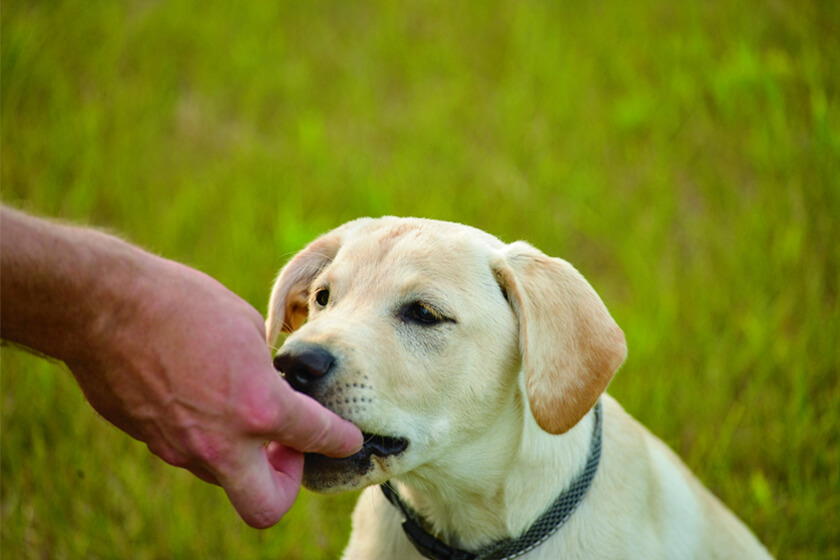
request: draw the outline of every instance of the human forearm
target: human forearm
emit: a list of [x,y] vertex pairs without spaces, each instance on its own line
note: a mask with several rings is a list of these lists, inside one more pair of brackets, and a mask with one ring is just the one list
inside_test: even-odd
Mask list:
[[118,291],[129,287],[138,267],[137,260],[144,258],[155,258],[115,237],[96,231],[41,220],[0,206],[0,292],[2,299],[0,310],[0,336],[61,360],[79,359],[95,350],[103,330],[120,308]]

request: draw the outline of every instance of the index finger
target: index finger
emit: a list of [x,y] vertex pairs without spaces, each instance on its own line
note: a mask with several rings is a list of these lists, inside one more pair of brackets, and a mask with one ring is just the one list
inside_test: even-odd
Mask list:
[[363,439],[362,433],[358,427],[327,409],[311,397],[293,390],[285,380],[279,379],[277,400],[282,406],[278,422],[273,431],[267,435],[273,440],[299,451],[318,453],[333,457],[346,457],[355,453],[362,449]]

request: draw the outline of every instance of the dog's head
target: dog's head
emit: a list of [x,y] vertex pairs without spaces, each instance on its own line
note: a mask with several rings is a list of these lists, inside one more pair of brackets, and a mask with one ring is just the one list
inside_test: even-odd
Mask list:
[[563,260],[550,258],[522,241],[507,245],[487,233],[462,225],[419,219],[380,218],[355,220],[315,240],[283,267],[272,292],[267,323],[268,343],[275,344],[282,333],[290,333],[274,361],[291,385],[357,425],[367,435],[364,450],[346,460],[307,455],[303,483],[311,489],[332,492],[355,489],[404,474],[458,449],[479,436],[492,418],[518,398],[521,374],[532,416],[543,430],[558,435],[573,427],[595,403],[626,356],[624,336],[593,289],[575,269]]

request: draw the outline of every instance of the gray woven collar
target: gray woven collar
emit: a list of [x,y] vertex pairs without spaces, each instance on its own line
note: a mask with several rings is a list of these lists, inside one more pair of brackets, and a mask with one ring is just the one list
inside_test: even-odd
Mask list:
[[601,452],[601,440],[602,424],[600,399],[595,407],[595,423],[589,455],[584,469],[546,511],[518,538],[509,538],[498,541],[476,552],[471,552],[451,547],[424,530],[423,526],[427,525],[421,517],[401,500],[395,491],[386,483],[381,485],[381,489],[390,502],[400,510],[405,518],[403,526],[406,536],[422,555],[433,560],[507,560],[515,558],[532,550],[541,544],[557,531],[568,519],[584,497],[592,482],[598,466]]

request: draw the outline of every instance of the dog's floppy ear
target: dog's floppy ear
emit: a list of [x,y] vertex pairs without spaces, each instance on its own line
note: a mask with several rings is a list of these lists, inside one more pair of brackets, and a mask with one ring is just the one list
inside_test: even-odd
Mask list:
[[267,343],[274,346],[281,333],[290,333],[298,329],[306,320],[308,313],[308,303],[310,284],[333,260],[341,247],[348,232],[366,221],[364,218],[347,223],[319,237],[296,255],[293,259],[282,268],[272,290],[266,323]]
[[532,413],[541,428],[552,434],[560,434],[570,429],[592,408],[625,358],[627,350],[624,335],[593,288],[575,268],[564,260],[549,257],[525,242],[516,242],[507,246],[493,264],[494,272],[519,321],[520,341],[527,394]]
[[335,257],[341,245],[341,238],[331,232],[317,239],[301,251],[288,263],[282,268],[273,287],[269,303],[268,316],[266,323],[267,341],[270,345],[275,344],[280,334],[293,332],[305,322],[308,314],[308,303],[310,284]]

